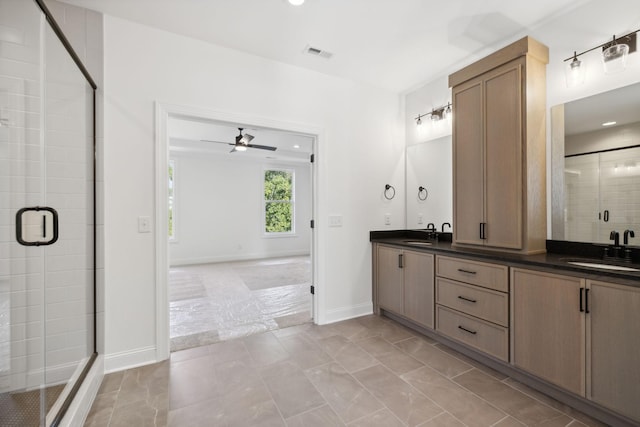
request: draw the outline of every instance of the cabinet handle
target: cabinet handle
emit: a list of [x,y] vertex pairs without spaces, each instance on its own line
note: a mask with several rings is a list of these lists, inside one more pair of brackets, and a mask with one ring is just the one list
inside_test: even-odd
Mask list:
[[458,300],[459,299],[473,303],[476,303],[477,301],[477,300],[469,298],[462,296],[458,296]]
[[610,211],[606,210],[604,212],[604,222],[608,222],[609,220],[609,212]]
[[402,269],[403,267],[403,254],[399,254],[398,257],[398,267]]
[[587,288],[586,290],[585,288],[585,313],[590,313],[589,306],[589,290],[591,290]]
[[579,290],[580,309],[579,311],[582,312],[584,312],[583,300],[584,288],[581,287]]
[[465,328],[461,326],[458,326],[459,329],[471,334],[475,335],[478,333],[475,331],[473,331]]
[[475,275],[476,273],[477,272],[463,269],[458,269],[459,272],[468,274]]

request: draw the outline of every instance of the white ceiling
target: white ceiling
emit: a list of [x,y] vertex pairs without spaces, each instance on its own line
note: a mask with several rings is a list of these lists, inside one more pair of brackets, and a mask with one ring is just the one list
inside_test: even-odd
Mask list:
[[239,133],[238,127],[227,123],[219,123],[208,120],[191,117],[173,117],[169,118],[167,129],[169,140],[170,150],[175,153],[179,152],[197,154],[231,155],[238,159],[265,159],[273,161],[302,162],[309,162],[309,156],[313,151],[313,138],[309,136],[269,129],[254,127],[244,128],[243,133],[254,136],[251,144],[271,146],[276,147],[275,151],[250,148],[244,152],[236,152],[230,153],[235,142],[235,138]]
[[[581,0],[308,0],[301,6],[292,6],[285,0],[62,0],[67,3],[84,7],[147,25],[249,53],[324,73],[343,77],[400,92],[442,76],[473,56],[483,53],[520,34],[524,34],[549,20],[586,2]],[[304,53],[307,44],[331,52],[334,56],[328,60]]]
[[617,126],[640,122],[640,83],[638,83],[577,100],[565,104],[565,135],[571,135],[605,129],[602,124],[606,122],[615,121]]

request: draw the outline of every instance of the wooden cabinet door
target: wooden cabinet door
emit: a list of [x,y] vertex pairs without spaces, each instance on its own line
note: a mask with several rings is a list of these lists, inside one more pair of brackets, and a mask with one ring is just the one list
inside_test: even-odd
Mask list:
[[588,398],[606,407],[640,422],[640,288],[590,281],[589,302],[587,320],[587,364]]
[[512,316],[511,324],[512,364],[559,386],[579,395],[585,396],[585,313],[580,311],[581,293],[584,297],[585,280],[582,279],[514,268],[511,272],[511,286]]
[[399,314],[403,314],[403,270],[400,266],[401,258],[403,250],[382,246],[378,246],[377,253],[377,286],[378,304],[381,308],[389,310]]
[[485,165],[485,245],[500,248],[521,249],[523,245],[522,210],[522,189],[523,185],[522,166],[522,140],[523,136],[522,125],[522,60],[515,60],[486,74],[484,78],[485,122],[485,150],[484,155]]
[[406,317],[422,325],[430,328],[434,328],[434,256],[430,254],[410,251],[404,251],[404,313]]
[[484,189],[483,143],[484,125],[483,90],[482,79],[478,78],[454,88],[452,97],[455,108],[455,113],[453,117],[453,133],[454,137],[453,150],[453,192],[454,196],[453,233],[454,243],[484,245],[480,235],[480,227],[484,220]]

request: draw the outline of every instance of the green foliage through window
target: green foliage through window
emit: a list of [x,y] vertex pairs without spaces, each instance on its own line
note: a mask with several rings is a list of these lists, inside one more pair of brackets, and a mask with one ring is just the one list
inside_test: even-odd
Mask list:
[[293,216],[294,212],[293,205],[294,199],[293,194],[294,176],[293,171],[287,170],[266,170],[264,174],[264,190],[265,212],[265,232],[270,233],[288,233],[293,232]]
[[169,239],[175,239],[175,224],[174,220],[175,216],[174,214],[175,208],[175,183],[174,179],[175,171],[175,164],[173,160],[169,161],[168,174],[168,233]]

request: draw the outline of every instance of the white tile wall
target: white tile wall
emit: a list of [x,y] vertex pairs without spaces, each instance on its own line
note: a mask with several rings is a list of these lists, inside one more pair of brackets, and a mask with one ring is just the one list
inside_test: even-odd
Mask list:
[[[636,148],[565,158],[565,231],[567,240],[607,243],[612,243],[609,239],[611,231],[616,230],[622,235],[625,229],[640,231],[640,148]],[[609,210],[609,221],[605,222],[598,214]]]
[[[86,247],[92,248],[92,216],[91,167],[86,163],[92,159],[91,140],[86,137],[93,132],[88,126],[91,116],[85,113],[92,92],[50,29],[46,29],[45,46],[40,45],[40,14],[34,3],[14,0],[3,5],[0,26],[17,29],[13,38],[0,40],[0,115],[9,121],[9,125],[0,128],[0,392],[39,385],[45,382],[65,381],[78,365],[93,349],[92,305],[86,301],[93,296],[90,270],[93,260]],[[28,248],[18,245],[15,240],[15,213],[21,206],[49,205],[58,210],[60,237],[57,244],[46,248]],[[92,50],[101,50],[101,32],[96,35],[86,28],[86,12],[57,4],[53,7],[63,15],[63,23],[76,44],[87,38],[87,31],[93,35]],[[41,76],[40,52],[45,54],[45,74]],[[41,146],[42,135],[47,145]],[[86,56],[84,49],[79,54]]]

